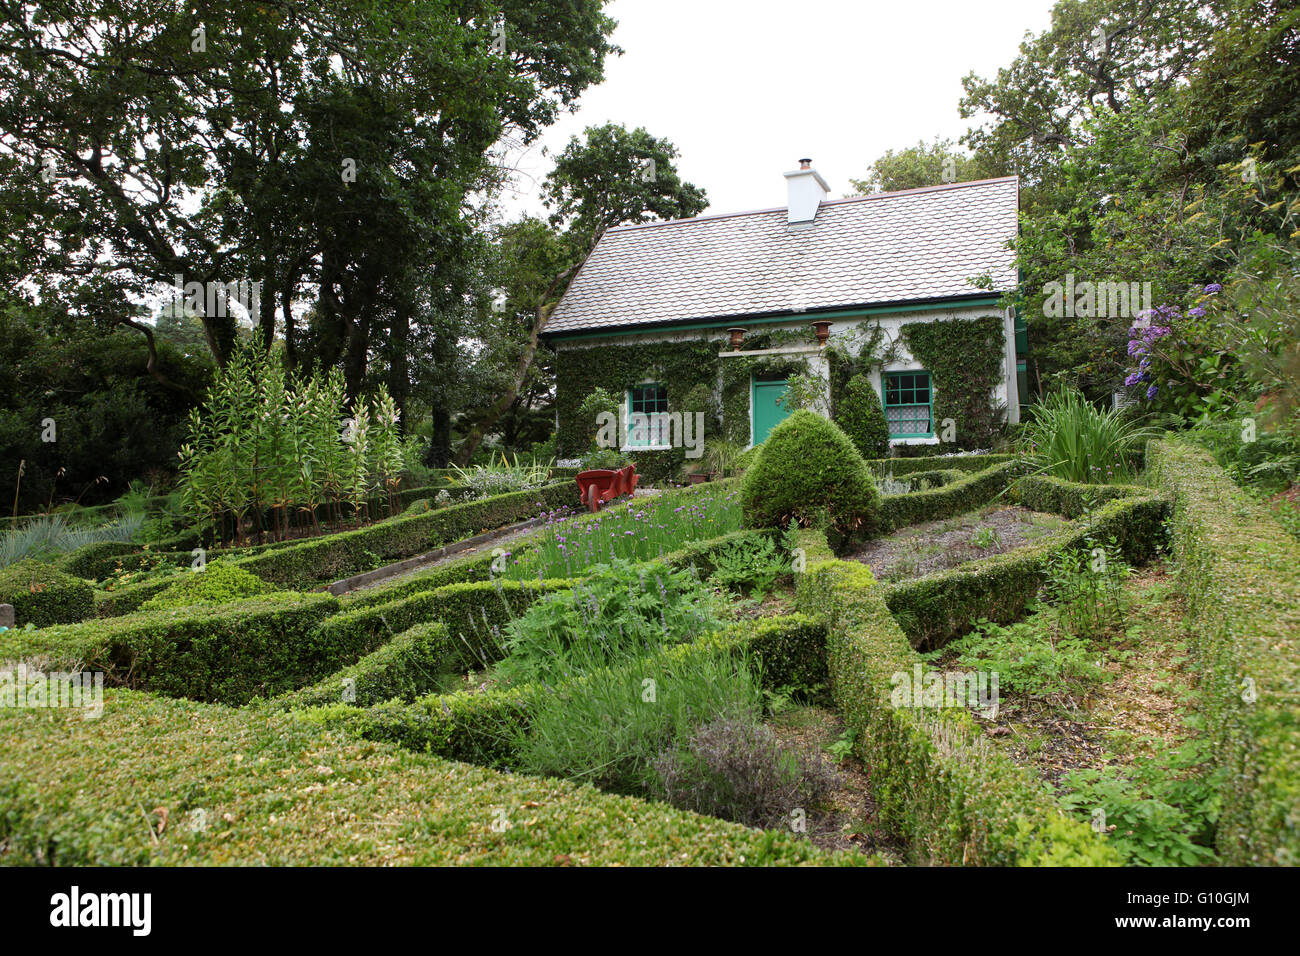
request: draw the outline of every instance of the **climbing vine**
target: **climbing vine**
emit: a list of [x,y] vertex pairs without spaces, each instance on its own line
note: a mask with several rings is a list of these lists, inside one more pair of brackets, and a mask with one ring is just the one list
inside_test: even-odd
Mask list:
[[992,406],[991,392],[1001,379],[1004,350],[1003,320],[996,315],[970,320],[952,320],[910,323],[902,326],[901,333],[911,353],[931,374],[933,390],[933,416],[937,434],[942,420],[950,418],[956,423],[956,444],[962,449],[989,448],[1000,431],[1003,409]]

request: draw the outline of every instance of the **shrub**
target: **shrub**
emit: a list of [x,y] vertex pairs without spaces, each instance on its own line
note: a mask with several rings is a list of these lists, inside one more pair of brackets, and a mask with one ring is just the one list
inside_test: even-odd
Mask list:
[[1152,429],[1141,426],[1122,409],[1100,410],[1075,389],[1067,389],[1051,395],[1031,407],[1031,418],[1022,427],[1021,442],[1031,460],[1046,474],[1076,482],[1102,484],[1127,480],[1138,471],[1144,445],[1154,434]]
[[873,791],[882,823],[910,841],[913,855],[920,862],[974,865],[1052,864],[1059,865],[1115,865],[1119,859],[1082,824],[1064,819],[1058,807],[1027,772],[987,746],[973,716],[963,708],[895,707],[891,698],[893,675],[910,673],[919,660],[895,622],[869,570],[858,563],[819,559],[828,552],[823,534],[807,530],[800,535],[811,562],[798,578],[799,609],[824,616],[828,627],[827,654],[834,696],[854,741],[855,751],[873,771]]
[[813,412],[802,410],[794,413],[772,430],[756,463],[744,475],[741,496],[746,524],[753,528],[786,526],[793,521],[804,528],[828,519],[841,533],[868,529],[876,524],[880,499],[875,482],[857,449],[839,427]]
[[752,720],[722,717],[696,729],[684,746],[662,753],[653,765],[659,777],[660,796],[673,806],[755,827],[774,828],[790,821],[793,810],[807,811],[823,805],[838,785],[838,776],[817,751],[781,743],[767,726]]
[[544,598],[507,626],[507,656],[498,666],[497,674],[514,682],[520,682],[578,674],[640,654],[664,644],[685,642],[719,627],[712,609],[710,593],[690,571],[673,571],[660,562],[637,565],[617,559],[610,565],[597,565],[587,577],[570,589]]
[[72,526],[63,514],[37,516],[26,519],[14,529],[0,532],[0,568],[26,560],[50,560],[95,544],[111,544],[119,546],[130,541],[143,523],[143,515],[125,515],[112,524],[94,528]]
[[775,543],[770,537],[750,534],[730,540],[717,552],[713,559],[714,567],[708,579],[711,585],[722,588],[751,589],[758,595],[764,594],[778,578],[791,572],[791,561],[779,552]]
[[215,560],[200,572],[193,572],[176,577],[165,589],[141,605],[141,611],[157,610],[198,605],[230,603],[280,590],[238,566]]
[[[432,509],[432,501],[428,498],[420,498],[411,502],[405,509],[403,513],[408,515],[424,513]],[[450,502],[450,495],[445,489],[441,489],[438,494],[440,504],[445,504]]]
[[1177,442],[1157,441],[1147,446],[1148,463],[1158,487],[1173,498],[1172,540],[1193,643],[1203,666],[1199,684],[1211,748],[1222,781],[1216,845],[1226,865],[1295,865],[1300,859],[1300,826],[1296,796],[1300,791],[1300,729],[1297,725],[1296,688],[1300,686],[1300,654],[1294,637],[1300,632],[1300,547],[1247,492],[1232,483],[1205,450]]
[[540,695],[526,731],[520,731],[515,745],[519,770],[540,776],[556,776],[593,784],[604,790],[632,795],[653,794],[659,785],[654,765],[661,752],[684,740],[699,725],[724,716],[752,721],[761,713],[762,692],[747,663],[724,649],[686,647],[662,652],[632,664],[594,671],[580,680]]
[[319,679],[369,652],[375,645],[328,643],[319,638],[320,624],[339,608],[333,595],[274,594],[221,607],[200,606],[162,610],[105,621],[95,621],[0,635],[0,661],[43,657],[54,670],[78,666],[105,672],[105,683],[212,702],[239,705],[256,698],[276,695]]
[[0,602],[14,605],[16,625],[20,627],[30,623],[39,628],[57,624],[69,624],[83,620],[94,615],[94,591],[87,582],[34,560],[26,560],[0,570]]
[[843,395],[837,403],[834,420],[850,439],[865,459],[884,457],[889,451],[889,430],[879,396],[866,375],[860,373],[852,376],[847,384]]

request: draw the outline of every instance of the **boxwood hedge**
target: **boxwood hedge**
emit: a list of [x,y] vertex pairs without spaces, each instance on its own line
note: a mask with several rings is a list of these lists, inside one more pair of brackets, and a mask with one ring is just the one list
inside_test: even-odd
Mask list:
[[330,634],[330,641],[322,639],[320,624],[339,607],[332,595],[270,595],[231,605],[190,607],[152,612],[106,621],[95,621],[0,635],[0,661],[36,659],[51,670],[83,669],[105,672],[105,684],[151,690],[175,697],[234,704],[280,693],[320,678],[353,661],[372,648],[359,639],[347,643]]
[[70,624],[93,616],[95,608],[93,590],[87,582],[57,569],[51,565],[32,560],[26,560],[0,569],[0,602],[14,606],[16,626],[21,627],[32,624],[39,628],[59,624]]
[[899,582],[887,588],[885,599],[898,624],[916,647],[936,647],[970,630],[974,622],[982,618],[1003,624],[1018,619],[1043,584],[1051,556],[1061,550],[1084,548],[1089,536],[1102,543],[1113,537],[1126,560],[1135,565],[1147,562],[1164,543],[1168,502],[1143,488],[1127,487],[1121,497],[1117,497],[1093,511],[1089,525],[1076,524],[1026,546],[916,579]]
[[164,699],[128,690],[107,690],[102,718],[88,721],[74,709],[40,711],[0,709],[0,864],[21,865],[782,865],[859,865],[875,861],[855,854],[825,854],[792,833],[764,832],[563,781],[501,774],[374,742],[344,738],[286,714]]
[[879,509],[880,515],[877,533],[886,534],[904,526],[948,518],[971,511],[988,503],[1004,491],[1015,476],[1024,467],[1019,461],[1010,461],[995,465],[951,483],[935,488],[882,497]]
[[910,674],[919,659],[894,620],[869,569],[858,563],[825,559],[826,545],[815,540],[816,532],[805,531],[803,545],[812,560],[798,580],[799,610],[822,617],[827,625],[826,646],[832,692],[848,727],[856,733],[854,749],[872,771],[873,793],[882,823],[908,840],[914,863],[1000,865],[1118,865],[1118,857],[1085,825],[1066,818],[1034,778],[985,744],[975,719],[965,708],[895,708],[891,702],[894,673]]
[[866,463],[869,469],[879,478],[888,475],[901,476],[923,471],[938,470],[984,471],[994,465],[1018,460],[1018,456],[1011,454],[967,454],[963,455],[945,455],[898,458],[868,459]]
[[1199,688],[1216,759],[1224,771],[1216,846],[1226,865],[1300,865],[1300,545],[1278,525],[1269,512],[1225,475],[1206,450],[1178,441],[1152,441],[1147,448],[1147,466],[1154,480],[1173,499],[1172,543],[1196,652],[1204,667]]
[[[300,711],[301,719],[342,727],[365,738],[397,743],[412,749],[487,766],[508,767],[515,756],[510,746],[515,731],[527,726],[528,714],[542,694],[555,693],[560,689],[531,683],[520,687],[482,692],[427,696],[410,703],[391,701],[364,709],[339,704]],[[825,627],[819,620],[802,615],[788,616],[743,622],[693,644],[676,647],[668,653],[683,654],[707,652],[709,648],[722,647],[738,652],[743,648],[765,686],[810,689],[824,685],[827,675],[825,657]],[[623,665],[640,674],[641,663]],[[328,699],[339,700],[335,690]]]

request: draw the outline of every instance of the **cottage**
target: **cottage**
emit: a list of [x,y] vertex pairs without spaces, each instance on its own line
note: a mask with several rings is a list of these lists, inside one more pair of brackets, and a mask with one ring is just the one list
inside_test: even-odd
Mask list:
[[596,422],[589,396],[602,388],[620,403],[620,445],[644,463],[659,455],[666,470],[685,460],[675,422],[704,414],[705,439],[722,438],[747,448],[762,442],[798,399],[832,416],[849,380],[865,375],[883,405],[891,446],[949,445],[931,452],[986,446],[1002,423],[1019,421],[1025,341],[1012,310],[998,308],[1001,293],[1015,286],[1017,276],[1009,243],[1017,233],[1018,181],[1014,176],[830,201],[828,184],[806,159],[797,169],[787,173],[788,207],[613,228],[602,236],[549,317],[542,334],[556,352],[558,438],[561,455],[580,455],[591,443]]

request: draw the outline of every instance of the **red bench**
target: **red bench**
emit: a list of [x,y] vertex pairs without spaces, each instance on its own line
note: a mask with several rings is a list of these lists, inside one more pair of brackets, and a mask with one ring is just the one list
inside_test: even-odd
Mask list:
[[634,492],[639,480],[634,463],[618,470],[596,469],[581,472],[576,475],[581,500],[591,512],[597,511],[602,503]]

